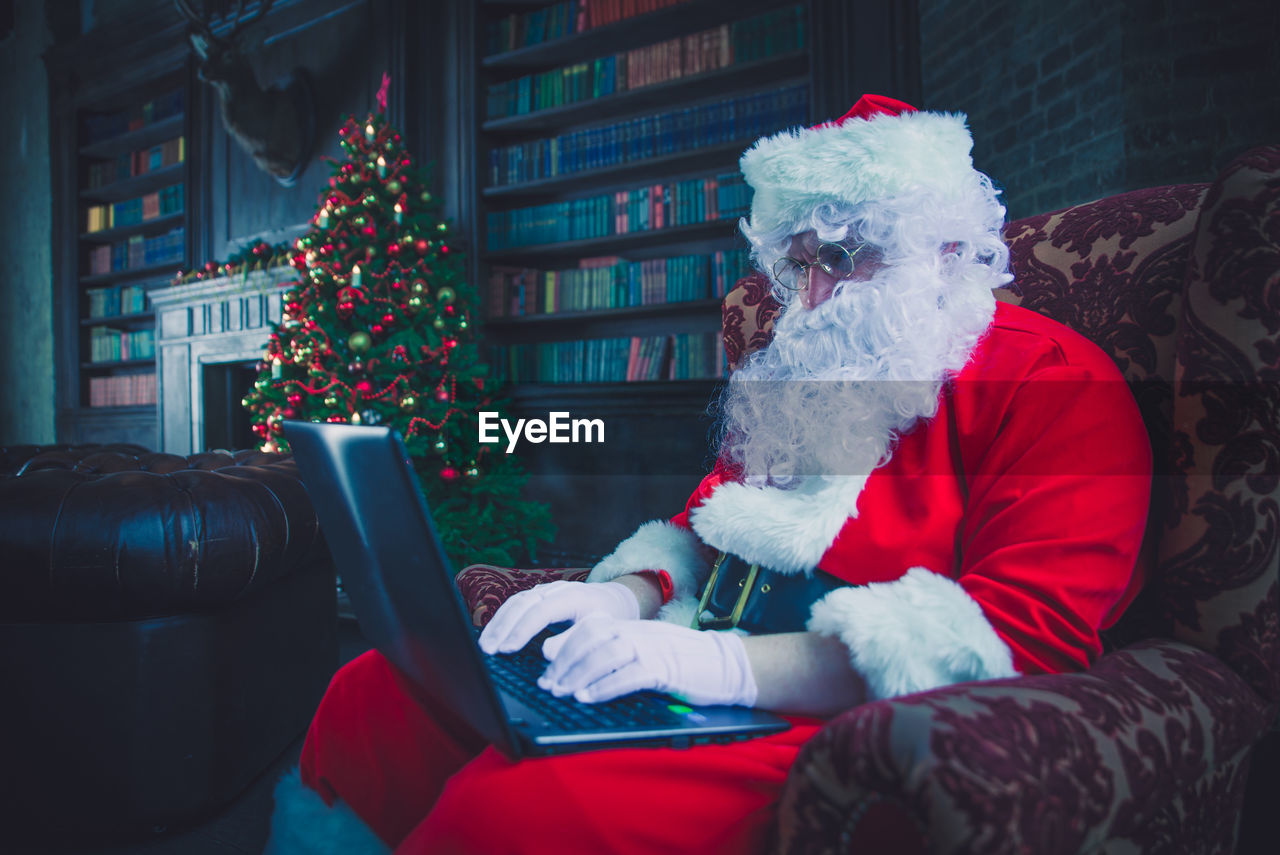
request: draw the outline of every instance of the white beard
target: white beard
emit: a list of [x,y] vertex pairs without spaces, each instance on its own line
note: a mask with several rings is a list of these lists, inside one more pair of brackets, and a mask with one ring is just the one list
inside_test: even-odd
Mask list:
[[944,270],[929,261],[883,267],[872,280],[842,282],[829,300],[808,311],[794,298],[777,319],[772,344],[750,356],[745,365],[733,374],[721,399],[722,457],[741,468],[745,483],[752,486],[798,487],[809,476],[865,476],[889,460],[897,437],[936,413],[943,383],[963,367],[994,316],[995,301],[990,288],[1000,283],[974,269],[944,277]]

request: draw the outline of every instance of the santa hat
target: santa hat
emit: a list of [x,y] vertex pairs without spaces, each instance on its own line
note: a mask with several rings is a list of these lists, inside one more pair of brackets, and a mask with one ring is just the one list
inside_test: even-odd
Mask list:
[[842,118],[805,129],[788,130],[759,140],[741,157],[740,168],[753,193],[750,228],[761,233],[783,227],[796,232],[817,205],[833,202],[855,204],[925,191],[945,200],[963,196],[973,188],[980,175],[973,169],[971,157],[972,140],[964,115],[918,111],[910,105],[885,96],[863,95]]

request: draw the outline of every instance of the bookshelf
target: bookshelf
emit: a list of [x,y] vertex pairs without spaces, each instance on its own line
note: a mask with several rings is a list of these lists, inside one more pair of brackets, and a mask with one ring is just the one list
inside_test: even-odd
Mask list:
[[485,285],[487,330],[496,370],[515,385],[516,403],[565,399],[589,389],[600,406],[610,397],[636,401],[639,389],[686,389],[691,415],[702,412],[724,370],[719,303],[724,294],[747,271],[747,252],[736,222],[749,211],[750,196],[736,165],[743,150],[761,135],[810,122],[809,4],[776,0],[747,0],[734,4],[697,0],[573,0],[540,4],[482,3],[478,9],[475,113],[477,274]]
[[84,103],[76,112],[77,280],[77,379],[74,406],[100,414],[153,412],[156,406],[155,321],[148,294],[154,288],[165,284],[187,261],[186,216],[187,154],[185,74],[177,70],[95,102]]

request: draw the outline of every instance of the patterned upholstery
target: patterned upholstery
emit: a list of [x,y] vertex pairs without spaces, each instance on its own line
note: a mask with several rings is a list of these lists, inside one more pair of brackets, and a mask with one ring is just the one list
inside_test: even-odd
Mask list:
[[[1088,672],[966,684],[859,706],[835,718],[800,752],[779,810],[777,851],[788,853],[920,852],[1065,853],[1091,851],[1232,853],[1253,751],[1280,711],[1280,287],[1280,145],[1241,154],[1212,185],[1181,185],[1137,191],[1012,223],[1006,228],[1017,288],[1000,296],[1073,326],[1109,353],[1130,382],[1152,437],[1157,462],[1152,511],[1143,557],[1146,587],[1109,640],[1113,646]],[[725,346],[732,366],[767,342],[777,308],[763,275],[745,278],[724,302]],[[475,615],[484,621],[503,596],[497,567],[463,571],[463,590],[484,595]],[[515,570],[522,588],[542,577]]]

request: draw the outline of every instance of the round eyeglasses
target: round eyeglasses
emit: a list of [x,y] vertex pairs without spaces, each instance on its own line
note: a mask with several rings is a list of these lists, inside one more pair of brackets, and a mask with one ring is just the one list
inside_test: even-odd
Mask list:
[[852,275],[855,265],[855,257],[866,248],[866,244],[857,244],[851,250],[840,244],[834,243],[821,243],[817,248],[814,261],[805,263],[788,256],[781,257],[772,267],[773,278],[781,285],[789,290],[800,291],[807,289],[809,281],[808,269],[815,266],[839,281],[847,278]]

